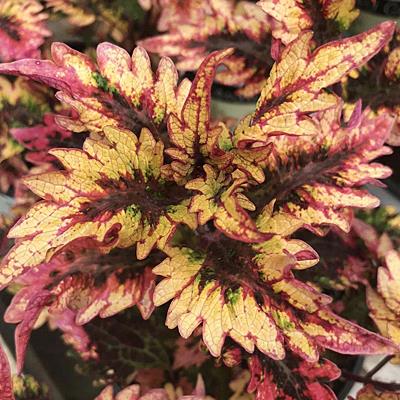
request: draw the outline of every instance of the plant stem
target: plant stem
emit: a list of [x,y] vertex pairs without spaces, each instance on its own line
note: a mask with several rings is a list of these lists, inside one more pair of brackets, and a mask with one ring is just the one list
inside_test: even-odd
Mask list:
[[364,377],[356,375],[352,373],[346,371],[342,371],[342,375],[343,377],[355,382],[365,383],[366,384],[370,384],[379,389],[384,390],[393,391],[400,390],[400,384],[377,381],[365,376]]
[[389,355],[385,357],[379,362],[379,363],[375,365],[375,367],[371,369],[368,373],[365,374],[365,378],[369,378],[376,374],[379,370],[385,366],[394,356],[395,355]]

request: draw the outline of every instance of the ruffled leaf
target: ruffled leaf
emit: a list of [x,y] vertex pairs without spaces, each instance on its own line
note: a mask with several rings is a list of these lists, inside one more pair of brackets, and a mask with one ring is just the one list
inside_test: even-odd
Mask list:
[[25,183],[32,191],[46,200],[37,203],[10,231],[9,236],[17,238],[17,242],[3,261],[1,272],[1,284],[5,285],[26,270],[42,263],[71,242],[84,238],[97,242],[100,250],[106,253],[115,248],[125,248],[137,243],[137,256],[143,260],[155,245],[162,248],[182,221],[193,228],[197,225],[194,217],[188,211],[189,200],[184,200],[185,194],[178,190],[175,203],[172,192],[164,199],[169,188],[168,184],[160,184],[160,175],[163,162],[163,144],[154,140],[150,132],[144,128],[139,138],[130,132],[107,127],[101,140],[87,139],[82,150],[74,149],[55,149],[50,152],[65,166],[66,171],[55,171],[26,178]]
[[202,377],[199,375],[195,389],[192,395],[180,395],[179,392],[175,393],[175,389],[171,387],[167,389],[152,389],[147,391],[143,395],[140,386],[136,384],[127,387],[115,395],[112,385],[107,386],[94,400],[167,400],[171,399],[170,395],[174,396],[173,398],[177,400],[205,400],[210,399],[205,393],[204,383]]
[[385,260],[386,262],[386,268],[381,267],[378,271],[378,290],[384,299],[386,304],[393,312],[398,313],[400,309],[400,257],[398,253],[393,250],[388,253]]
[[17,373],[20,374],[22,372],[25,355],[32,330],[40,315],[44,306],[48,304],[50,300],[50,293],[45,290],[33,297],[28,303],[25,310],[22,321],[20,322],[15,331],[15,340],[17,368]]
[[387,59],[385,66],[385,71],[384,71],[387,78],[394,81],[400,79],[400,47],[397,47],[391,51],[388,56]]
[[232,53],[232,48],[227,50],[211,53],[200,66],[180,113],[171,115],[168,121],[168,129],[170,140],[177,147],[168,148],[166,151],[174,160],[169,167],[175,180],[179,182],[189,177],[199,158],[207,154],[212,146],[216,136],[219,132],[220,128],[211,126],[210,121],[211,93],[211,87],[216,70],[218,66],[228,55]]
[[176,107],[178,94],[176,69],[170,60],[165,58],[160,61],[156,76],[152,72],[149,58],[146,52],[141,48],[135,48],[131,58],[125,50],[110,43],[103,43],[98,46],[97,51],[98,66],[87,56],[61,43],[52,43],[52,55],[53,61],[29,59],[1,65],[0,72],[10,74],[26,76],[59,90],[57,97],[64,103],[77,111],[78,118],[59,117],[57,121],[65,128],[77,132],[87,131],[101,133],[106,126],[112,126],[130,129],[138,133],[144,125],[155,133],[155,125],[162,123],[171,111],[178,111]]
[[30,85],[22,79],[18,77],[13,83],[3,77],[0,77],[0,189],[3,193],[7,193],[11,187],[15,187],[22,175],[26,174],[28,169],[21,154],[25,148],[12,137],[12,128],[16,126],[24,127],[37,124],[41,122],[44,114],[48,110],[47,99],[44,95],[43,88],[38,85]]
[[30,150],[29,154],[25,155],[26,160],[35,164],[47,162],[52,160],[52,156],[48,155],[48,150],[53,147],[55,147],[55,143],[65,142],[72,137],[72,133],[58,126],[55,121],[55,115],[47,113],[43,117],[43,123],[41,124],[30,127],[26,127],[14,128],[10,130],[11,135],[26,149]]
[[266,205],[258,218],[259,229],[263,232],[275,232],[276,226],[283,223],[292,227],[292,232],[303,226],[317,233],[323,233],[319,227],[326,225],[335,225],[345,231],[349,231],[351,218],[350,207],[369,208],[379,206],[379,200],[360,187],[366,183],[379,184],[378,179],[386,178],[391,172],[389,168],[380,164],[371,162],[374,158],[392,152],[384,143],[389,137],[393,121],[388,115],[372,117],[367,110],[361,115],[356,110],[344,127],[341,122],[341,107],[339,106],[315,116],[313,121],[318,128],[318,135],[297,137],[281,136],[274,138],[273,143],[274,149],[266,163],[267,173],[266,183],[258,187],[251,199],[259,207],[266,201],[276,201]]
[[198,326],[203,325],[203,339],[212,355],[219,356],[226,337],[230,337],[242,346],[248,353],[253,353],[256,348],[273,359],[283,359],[286,353],[283,343],[295,353],[307,361],[316,361],[318,357],[318,347],[330,348],[336,351],[351,354],[362,352],[382,354],[388,352],[394,352],[396,348],[390,341],[338,317],[326,308],[331,299],[295,278],[290,269],[301,269],[313,264],[309,261],[315,255],[304,256],[306,247],[297,242],[292,243],[288,242],[286,255],[279,250],[279,246],[257,245],[255,249],[260,253],[252,253],[251,248],[244,244],[235,248],[229,247],[229,242],[220,240],[218,244],[208,245],[206,254],[185,248],[166,248],[169,257],[156,267],[153,272],[166,278],[156,288],[154,296],[155,306],[160,305],[172,300],[167,317],[166,325],[170,328],[178,327],[181,335],[185,338],[189,337]]
[[13,386],[14,394],[17,400],[23,400],[27,399],[38,400],[51,400],[48,388],[46,384],[39,383],[35,378],[29,375],[18,375],[20,376],[14,375],[13,378]]
[[262,0],[257,3],[265,11],[268,16],[269,22],[271,26],[271,31],[274,38],[280,40],[287,45],[298,37],[303,31],[312,29],[313,24],[313,20],[307,8],[302,0],[287,0],[283,1],[267,0]]
[[[262,0],[257,3],[267,13],[269,22],[271,26],[272,36],[286,45],[296,39],[304,30],[316,30],[316,34],[323,37],[326,35],[338,35],[339,31],[347,30],[359,14],[359,10],[355,8],[356,0],[318,0],[317,2],[298,0],[287,0],[283,1],[269,0]],[[337,26],[332,26],[333,20]]]
[[322,5],[324,16],[329,20],[334,20],[339,26],[340,30],[345,30],[349,29],[350,25],[359,17],[360,12],[356,7],[356,0],[323,0]]
[[305,322],[302,325],[306,333],[315,339],[320,346],[345,354],[392,354],[396,352],[396,348],[391,341],[364,329],[328,311],[320,311],[315,314],[308,315]]
[[132,255],[133,249],[114,250],[106,255],[93,248],[93,244],[86,240],[67,247],[68,249],[56,255],[50,262],[29,270],[17,279],[19,290],[14,296],[4,316],[5,322],[19,324],[16,331],[17,357],[20,368],[24,358],[24,352],[31,332],[37,320],[43,317],[63,332],[64,339],[75,348],[84,359],[98,358],[96,352],[91,344],[87,335],[80,326],[87,323],[96,317],[107,318],[115,315],[126,309],[136,306],[144,319],[148,319],[154,310],[153,295],[155,284],[155,277],[150,269],[163,258],[156,254],[145,262],[135,259]]
[[257,400],[317,400],[321,399],[328,400],[336,400],[336,395],[325,383],[337,379],[340,375],[340,370],[331,362],[324,359],[318,362],[313,363],[309,363],[292,358],[279,363],[274,362],[263,357],[253,356],[249,358],[249,369],[251,373],[251,378],[248,387],[248,391],[255,394]]
[[310,54],[310,42],[312,38],[312,32],[302,33],[298,38],[288,45],[282,53],[280,58],[273,67],[257,103],[256,110],[251,117],[244,119],[235,132],[235,142],[239,147],[256,143],[265,143],[269,141],[269,135],[275,134],[310,135],[317,132],[315,125],[307,114],[328,109],[334,107],[338,101],[337,97],[321,90],[339,81],[353,69],[362,65],[377,53],[392,37],[394,26],[391,22],[385,22],[370,30],[346,39],[329,43],[320,47]]
[[78,0],[46,0],[46,5],[55,12],[59,12],[63,14],[67,17],[67,21],[72,25],[81,28],[97,23],[95,29],[100,32],[100,35],[105,35],[109,34],[115,41],[120,42],[126,38],[128,31],[129,24],[124,17],[122,7],[116,2],[112,4],[108,5],[107,2],[94,2],[84,4]]
[[256,225],[243,208],[254,209],[252,204],[242,193],[246,180],[243,176],[233,181],[223,173],[217,173],[210,165],[205,165],[204,168],[206,174],[206,178],[197,178],[187,183],[185,188],[201,192],[192,198],[189,210],[197,214],[199,225],[203,225],[213,218],[216,227],[230,237],[237,240],[248,242],[259,242],[264,240],[269,237],[259,232]]
[[158,22],[162,30],[168,30],[164,34],[148,38],[138,43],[149,51],[157,53],[163,56],[171,56],[177,58],[177,69],[184,71],[192,71],[197,70],[202,62],[212,50],[234,47],[235,52],[226,58],[226,69],[218,71],[216,75],[217,82],[229,86],[239,87],[236,92],[238,95],[251,98],[259,93],[265,81],[265,77],[271,66],[271,58],[269,52],[270,35],[266,14],[257,6],[246,1],[240,1],[235,5],[231,0],[208,0],[201,2],[191,1],[183,7],[176,1],[169,2],[162,6],[162,14]]

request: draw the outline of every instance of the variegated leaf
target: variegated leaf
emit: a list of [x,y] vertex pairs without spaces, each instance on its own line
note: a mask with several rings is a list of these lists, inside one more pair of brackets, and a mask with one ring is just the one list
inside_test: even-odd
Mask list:
[[0,5],[0,18],[2,22],[0,29],[0,40],[2,44],[0,50],[0,62],[7,62],[30,57],[40,57],[40,48],[47,37],[51,36],[51,32],[46,28],[46,22],[48,15],[43,12],[43,7],[38,0],[3,0]]
[[207,0],[200,2],[196,0],[192,0],[184,7],[180,7],[175,0],[164,5],[158,24],[166,33],[145,39],[138,43],[149,51],[165,56],[175,57],[177,61],[177,69],[184,71],[190,71],[197,70],[204,59],[214,50],[233,47],[236,51],[225,59],[226,69],[217,71],[216,81],[224,85],[237,87],[236,93],[241,96],[250,98],[259,94],[272,63],[269,50],[270,32],[266,14],[257,6],[247,1],[240,1],[235,4],[230,0]]
[[264,357],[252,356],[249,360],[249,369],[251,373],[251,377],[248,388],[248,392],[255,393],[256,399],[269,400],[315,400],[319,399],[330,400],[336,400],[336,396],[330,387],[324,383],[337,379],[340,375],[340,371],[338,367],[328,360],[324,359],[318,362],[309,363],[290,357],[279,364]]
[[286,0],[282,1],[274,0],[262,0],[257,3],[267,13],[273,37],[286,45],[296,39],[303,31],[310,30],[314,30],[317,36],[325,38],[326,35],[331,35],[330,39],[332,40],[332,36],[337,36],[340,31],[348,29],[352,23],[359,15],[359,10],[355,8],[356,3],[355,0],[319,0],[314,2],[309,0]]
[[286,347],[307,361],[317,361],[319,354],[318,349],[326,347],[339,352],[354,354],[360,352],[383,354],[387,352],[394,352],[396,348],[392,342],[347,321],[330,312],[326,307],[331,299],[295,278],[290,269],[301,269],[305,267],[301,243],[291,243],[286,247],[294,253],[285,255],[277,249],[275,256],[272,249],[277,248],[276,244],[264,250],[259,244],[253,250],[246,244],[232,248],[227,240],[207,246],[207,253],[195,252],[187,248],[166,248],[169,257],[156,267],[152,272],[165,278],[156,288],[154,296],[155,305],[161,305],[171,300],[166,323],[169,328],[178,327],[180,334],[185,338],[189,337],[198,326],[203,325],[203,339],[212,355],[219,356],[227,336],[231,337],[249,353],[253,353],[256,348],[273,359],[282,360],[285,356]]
[[269,237],[263,234],[258,230],[256,225],[244,209],[254,210],[254,206],[246,197],[243,192],[247,180],[242,176],[234,180],[227,176],[222,172],[218,173],[210,165],[205,165],[204,170],[206,174],[206,178],[197,178],[187,183],[186,188],[201,193],[195,195],[192,199],[189,208],[190,211],[197,214],[199,225],[203,225],[212,219],[216,227],[228,236],[234,239],[246,242],[258,242],[263,241]]
[[266,205],[258,218],[258,226],[262,232],[276,232],[276,225],[284,223],[292,228],[292,232],[303,226],[317,233],[324,233],[319,229],[325,225],[335,225],[345,231],[350,229],[351,214],[348,209],[355,207],[368,208],[379,206],[379,200],[360,187],[366,183],[379,184],[378,179],[383,179],[390,175],[391,171],[388,167],[371,161],[375,158],[392,152],[384,143],[389,137],[393,121],[387,114],[372,118],[367,109],[362,115],[356,109],[346,127],[341,125],[341,105],[314,116],[313,120],[319,131],[315,136],[303,136],[299,137],[281,136],[272,139],[273,149],[265,165],[267,170],[265,183],[255,188],[254,194],[249,196],[258,207],[266,201],[275,201]]
[[102,35],[108,35],[117,42],[121,42],[127,37],[129,26],[128,22],[123,14],[123,8],[120,4],[116,3],[111,6],[105,2],[100,2],[96,1],[91,3],[84,4],[78,0],[46,0],[46,5],[54,12],[59,12],[65,15],[69,24],[80,28],[95,24],[95,29],[101,32]]
[[179,182],[187,179],[202,158],[208,154],[214,145],[215,139],[221,128],[219,127],[212,127],[210,121],[211,93],[211,87],[217,67],[221,64],[228,55],[232,53],[232,49],[226,49],[228,50],[211,53],[200,66],[186,99],[179,114],[172,113],[169,118],[168,123],[168,129],[170,140],[175,147],[167,148],[166,153],[174,160],[168,167],[174,179]]
[[255,112],[247,118],[243,119],[241,124],[236,128],[234,141],[240,146],[245,146],[268,142],[272,134],[311,135],[316,133],[316,126],[310,117],[310,113],[329,109],[337,105],[339,99],[334,95],[322,90],[337,82],[352,70],[362,65],[377,53],[392,37],[394,26],[391,22],[386,22],[356,36],[325,44],[310,54],[311,32],[305,32],[287,46],[274,66],[258,100]]
[[13,389],[11,373],[9,362],[6,353],[0,345],[0,374],[1,378],[0,385],[0,395],[3,400],[15,400],[13,393]]
[[[55,171],[26,178],[25,183],[30,189],[45,200],[36,204],[10,231],[9,236],[17,239],[16,243],[3,261],[1,271],[1,285],[6,285],[25,270],[43,263],[69,243],[84,238],[94,241],[105,254],[113,248],[125,248],[137,243],[137,256],[142,259],[146,257],[154,246],[163,247],[174,232],[178,224],[182,222],[194,228],[196,224],[195,217],[188,212],[189,199],[185,199],[185,193],[177,188],[177,201],[173,200],[170,186],[166,183],[160,183],[160,175],[163,162],[163,143],[156,141],[148,130],[143,128],[139,138],[131,132],[110,127],[104,130],[104,137],[100,139],[86,139],[83,150],[73,149],[55,149],[50,152],[65,166],[65,171]],[[168,190],[168,199],[165,197]]]
[[57,95],[59,100],[76,110],[78,117],[74,118],[60,116],[57,120],[64,128],[77,132],[88,131],[101,134],[105,126],[111,126],[130,129],[139,134],[142,127],[146,127],[154,133],[158,132],[156,126],[162,123],[170,112],[177,111],[176,107],[178,94],[177,83],[177,72],[170,59],[165,58],[160,61],[156,76],[152,72],[149,58],[145,50],[139,47],[134,50],[132,57],[123,49],[110,43],[101,43],[97,49],[97,65],[87,56],[61,43],[52,43],[52,55],[53,61],[30,59],[0,65],[0,72],[5,73],[25,76],[48,85],[60,91]]
[[389,338],[400,347],[400,257],[397,251],[390,249],[385,258],[385,262],[386,266],[378,268],[378,273],[377,292],[369,286],[367,289],[367,302],[371,317],[374,321],[382,335]]

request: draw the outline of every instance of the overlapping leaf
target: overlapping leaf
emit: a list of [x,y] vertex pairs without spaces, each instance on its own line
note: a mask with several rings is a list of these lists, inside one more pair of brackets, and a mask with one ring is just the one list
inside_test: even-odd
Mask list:
[[0,346],[0,371],[1,375],[0,390],[0,395],[2,400],[22,400],[26,399],[39,400],[50,400],[48,393],[48,388],[44,385],[40,385],[31,375],[19,376],[12,376],[8,359],[4,349]]
[[115,395],[112,385],[106,387],[95,400],[169,400],[172,398],[178,400],[211,400],[213,399],[207,396],[206,397],[204,383],[200,375],[195,389],[192,395],[180,395],[176,393],[174,388],[169,387],[158,389],[151,389],[144,393],[141,389],[139,385],[136,384],[129,386]]
[[397,47],[391,51],[388,56],[387,59],[385,66],[385,74],[388,79],[395,81],[399,79],[400,77],[400,47]]
[[61,144],[65,145],[67,143],[74,147],[74,141],[71,137],[72,133],[60,127],[55,120],[56,116],[53,114],[48,113],[44,114],[42,123],[34,126],[14,128],[10,130],[11,136],[29,152],[25,156],[26,160],[34,164],[41,164],[55,160],[52,156],[48,154],[48,150]]
[[105,126],[112,126],[130,129],[139,134],[142,127],[146,127],[157,135],[157,130],[156,126],[163,122],[168,114],[173,111],[178,111],[177,104],[182,104],[186,94],[183,90],[177,90],[177,72],[170,59],[164,58],[160,61],[156,76],[152,72],[149,58],[146,52],[141,48],[135,48],[131,58],[125,50],[110,43],[101,43],[97,49],[97,58],[98,66],[87,56],[61,43],[52,43],[52,55],[53,61],[29,59],[1,65],[0,72],[26,76],[60,90],[57,95],[60,100],[77,111],[78,119],[62,116],[58,117],[57,122],[67,129],[77,132],[87,131],[101,133]]
[[268,19],[271,26],[271,32],[274,38],[282,41],[286,45],[296,39],[300,34],[302,32],[306,30],[311,30],[314,22],[312,18],[309,14],[310,10],[303,4],[304,2],[300,0],[289,0],[283,1],[267,0],[263,0],[258,3],[268,16]]
[[21,376],[13,375],[13,388],[15,400],[27,400],[25,399],[34,400],[51,400],[49,389],[46,384],[40,383],[31,375],[19,375]]
[[325,18],[329,20],[334,20],[339,26],[340,30],[347,30],[356,18],[359,16],[360,12],[356,7],[356,2],[353,0],[323,0],[321,3],[322,10]]
[[273,139],[273,149],[266,164],[266,182],[255,189],[254,195],[249,197],[259,206],[266,201],[275,201],[265,207],[265,217],[262,213],[257,221],[262,232],[273,232],[278,220],[298,229],[298,224],[319,233],[322,225],[335,225],[345,231],[350,229],[351,214],[348,209],[352,207],[367,208],[376,207],[379,203],[378,199],[360,187],[366,183],[379,184],[378,179],[386,178],[392,172],[389,168],[380,164],[370,162],[375,158],[391,152],[384,144],[389,137],[393,122],[390,116],[386,115],[372,117],[367,110],[361,114],[359,109],[355,109],[350,120],[341,125],[341,105],[314,116],[313,120],[319,132],[313,136],[301,136],[296,138],[288,136],[280,136]]
[[17,239],[16,244],[3,261],[1,272],[1,285],[6,285],[25,270],[36,266],[42,263],[69,243],[82,238],[87,238],[97,242],[100,250],[106,253],[113,248],[125,248],[137,243],[137,256],[143,260],[155,245],[163,247],[174,231],[179,223],[183,222],[193,228],[197,225],[194,217],[188,211],[189,199],[177,188],[176,194],[168,185],[160,183],[161,167],[163,163],[163,144],[155,140],[148,130],[144,127],[138,139],[132,132],[107,127],[104,132],[104,138],[96,140],[88,138],[85,142],[83,150],[73,149],[55,149],[50,152],[65,166],[66,170],[46,173],[26,178],[25,183],[31,190],[45,200],[36,204],[19,223],[14,226],[9,235]]
[[[273,359],[280,360],[285,357],[285,348],[288,348],[306,360],[315,362],[318,358],[318,350],[319,346],[345,353],[353,354],[358,352],[371,353],[392,352],[396,349],[389,341],[333,314],[327,307],[331,299],[295,278],[290,269],[304,269],[316,263],[316,254],[304,242],[279,239],[255,246],[255,250],[245,244],[232,246],[228,239],[224,240],[220,238],[217,242],[211,243],[203,252],[195,252],[187,248],[169,248],[165,250],[169,257],[156,267],[152,272],[165,278],[156,288],[154,296],[155,305],[161,305],[173,299],[168,312],[166,324],[170,328],[178,327],[181,335],[185,338],[189,337],[199,325],[203,325],[203,339],[212,355],[219,356],[226,337],[231,337],[247,351],[253,353],[256,348]],[[284,245],[286,252],[281,252]]]
[[213,218],[215,226],[228,236],[234,239],[250,243],[263,241],[270,236],[264,234],[259,231],[256,225],[245,210],[246,209],[253,211],[255,207],[246,196],[242,193],[245,187],[247,181],[244,175],[240,174],[232,180],[222,172],[219,173],[209,165],[205,165],[204,168],[206,174],[206,178],[197,178],[187,183],[185,188],[200,192],[191,199],[189,210],[197,214],[199,225],[203,225]]
[[67,250],[54,257],[51,262],[38,266],[37,270],[33,269],[28,271],[17,279],[20,289],[14,297],[5,314],[5,322],[18,324],[16,336],[17,360],[19,370],[22,369],[26,347],[32,330],[39,319],[48,319],[52,325],[59,328],[63,333],[67,342],[73,345],[83,359],[96,358],[96,353],[90,344],[89,339],[80,326],[87,323],[97,316],[107,318],[136,305],[144,319],[148,319],[154,310],[153,295],[155,284],[155,279],[151,269],[160,257],[142,262],[134,258],[132,249],[114,250],[106,255],[100,253],[90,242],[86,241],[78,245],[69,246]]
[[171,23],[171,15],[175,2],[166,6],[160,18],[159,25],[169,32],[164,34],[146,39],[139,43],[148,50],[166,56],[172,56],[177,58],[177,69],[184,71],[195,71],[210,51],[231,47],[235,48],[235,52],[227,58],[226,63],[227,69],[219,71],[216,76],[217,82],[230,86],[239,87],[236,93],[241,96],[252,98],[259,93],[265,81],[265,77],[272,64],[269,52],[270,42],[269,27],[266,14],[256,5],[246,1],[235,2],[231,0],[209,0],[201,2],[194,2],[193,7],[189,4],[174,14],[177,23]]
[[[393,124],[387,115],[374,116],[357,105],[349,119],[337,97],[325,90],[371,58],[391,39],[393,23],[384,23],[361,35],[322,46],[311,54],[312,34],[302,30],[277,58],[253,114],[244,118],[232,133],[225,124],[210,121],[211,85],[215,75],[226,84],[243,85],[241,94],[253,90],[261,80],[259,64],[249,65],[243,53],[251,46],[253,59],[265,60],[266,17],[251,3],[213,0],[195,17],[201,24],[165,24],[181,42],[168,43],[174,52],[186,45],[181,55],[191,62],[179,66],[187,69],[204,58],[192,85],[185,79],[178,88],[176,70],[169,59],[161,59],[156,76],[151,70],[149,58],[142,48],[135,49],[132,58],[122,49],[106,42],[98,46],[97,65],[88,57],[62,44],[53,45],[53,62],[33,59],[0,65],[0,72],[27,76],[60,90],[58,98],[76,110],[47,121],[38,131],[46,134],[28,145],[42,151],[54,144],[51,136],[55,130],[62,139],[75,137],[64,130],[91,133],[81,148],[52,149],[49,153],[66,168],[26,177],[25,184],[41,199],[12,229],[9,237],[17,239],[0,268],[0,287],[15,282],[22,285],[6,314],[7,321],[18,323],[16,337],[18,366],[20,370],[31,331],[45,317],[64,332],[64,337],[85,359],[98,356],[82,326],[96,317],[104,318],[136,305],[146,319],[155,307],[171,301],[166,323],[169,328],[177,327],[184,338],[201,333],[212,356],[220,356],[228,336],[253,357],[250,389],[265,398],[333,398],[321,381],[337,378],[337,368],[324,361],[317,362],[325,348],[347,354],[391,354],[399,351],[394,335],[388,340],[336,315],[329,306],[331,299],[302,278],[302,271],[318,263],[318,255],[308,244],[291,236],[303,227],[322,235],[330,225],[348,231],[352,208],[377,207],[378,200],[360,187],[367,183],[375,183],[389,174],[389,169],[370,161],[390,151],[384,146]],[[379,288],[386,307],[395,315],[395,269],[380,273]],[[328,19],[352,20],[353,2],[324,2]],[[98,399],[152,398],[153,393],[142,393],[136,385],[116,394],[108,387]],[[23,129],[14,132],[23,142],[34,131]],[[292,370],[286,383],[278,379],[287,368],[288,359]],[[211,52],[214,48],[225,47],[227,39],[234,41],[234,49]],[[376,247],[374,240],[366,241],[368,249]],[[195,393],[190,399],[204,398],[204,393]],[[155,289],[156,275],[163,277]],[[232,355],[232,366],[241,363]],[[153,395],[168,395],[163,389]]]
[[[229,236],[241,240],[249,242],[257,242],[265,239],[265,235],[261,234],[244,209],[254,210],[253,206],[242,192],[246,186],[247,182],[246,176],[234,170],[236,166],[246,171],[256,169],[253,155],[247,154],[245,150],[229,148],[223,149],[219,148],[227,131],[223,123],[213,127],[210,120],[211,85],[213,77],[218,66],[233,51],[229,49],[224,51],[211,53],[204,61],[198,71],[182,108],[180,115],[171,114],[168,123],[168,130],[171,143],[177,147],[166,148],[166,153],[174,160],[162,169],[164,175],[180,184],[187,182],[185,187],[190,190],[201,193],[194,196],[190,204],[190,211],[197,214],[199,224],[203,225],[213,218],[215,226]],[[188,181],[193,175],[198,176],[202,168],[205,176]],[[224,165],[225,172],[217,173],[215,168],[220,167]],[[209,161],[214,167],[204,163]]]
[[351,24],[359,15],[359,10],[355,8],[355,0],[321,0],[315,1],[304,0],[287,0],[283,1],[273,0],[262,0],[257,3],[267,13],[273,37],[286,45],[296,39],[304,30],[314,30],[317,36],[326,39],[330,38],[331,40],[343,30],[347,30]]
[[[238,169],[253,177],[258,182],[263,182],[264,176],[261,165],[268,159],[268,146],[260,147],[251,151],[234,147],[232,135],[226,125],[221,122],[217,124],[213,123],[210,116],[211,92],[211,85],[217,69],[221,63],[225,63],[233,49],[214,52],[207,56],[200,66],[179,113],[171,113],[168,123],[168,130],[170,142],[173,146],[166,149],[168,155],[173,161],[162,169],[164,175],[180,184],[186,183],[193,175],[198,176],[203,167],[210,171],[208,164],[219,170],[224,170],[226,181],[242,179],[234,170]],[[185,86],[189,85],[186,80]]]
[[118,3],[114,4],[109,4],[109,2],[98,0],[89,1],[84,4],[78,0],[46,0],[46,4],[52,11],[64,13],[67,17],[67,21],[72,25],[78,27],[85,27],[97,23],[96,29],[99,34],[109,34],[115,41],[120,42],[127,37],[128,29],[128,23],[123,17],[123,11],[121,7]]
[[367,288],[367,295],[368,307],[370,311],[370,315],[376,324],[380,332],[386,337],[390,338],[395,344],[400,344],[400,258],[398,253],[394,249],[386,254],[386,266],[378,268],[378,275],[377,292],[371,288]]
[[280,364],[262,357],[256,356],[252,356],[249,360],[249,369],[251,373],[251,378],[247,391],[256,393],[256,399],[271,400],[306,400],[313,399],[336,400],[336,395],[325,383],[335,380],[340,376],[340,371],[338,367],[330,361],[323,359],[318,362],[310,363],[293,358],[284,361]]
[[356,74],[347,80],[343,86],[344,88],[343,94],[347,101],[354,102],[360,99],[375,112],[380,114],[385,113],[393,114],[396,118],[397,122],[396,127],[392,132],[389,143],[395,146],[400,145],[400,132],[399,119],[400,111],[399,82],[398,78],[399,70],[399,61],[400,37],[397,29],[395,34],[390,42]]
[[140,3],[143,8],[147,10],[152,6],[158,9],[160,14],[157,21],[157,29],[162,32],[182,23],[187,23],[187,21],[197,21],[201,24],[201,20],[210,10],[210,6],[209,2],[200,0],[186,0],[184,8],[179,0],[142,0]]
[[28,171],[21,155],[24,147],[15,141],[11,133],[13,127],[22,126],[27,126],[41,122],[44,112],[48,111],[48,107],[46,104],[46,98],[39,87],[31,86],[26,83],[23,79],[19,78],[12,83],[3,77],[0,77],[0,190],[5,193],[13,186],[17,184],[19,178]]
[[336,96],[322,90],[337,82],[353,69],[362,65],[377,53],[390,39],[393,33],[394,25],[390,22],[385,22],[368,31],[346,39],[329,43],[310,53],[310,44],[312,37],[312,33],[308,32],[303,33],[286,47],[279,59],[273,67],[257,103],[256,109],[252,116],[243,120],[236,130],[234,138],[239,147],[259,143],[265,143],[269,141],[269,134],[311,135],[316,132],[315,125],[309,117],[310,112],[326,110],[335,106],[338,101]]
[[38,0],[3,0],[0,5],[0,40],[2,44],[0,50],[0,62],[6,62],[31,57],[40,57],[40,47],[51,33],[46,27],[45,22],[48,16],[43,11],[43,7]]
[[187,180],[190,176],[194,168],[199,166],[212,152],[214,143],[222,130],[222,126],[212,126],[210,114],[211,106],[211,85],[218,66],[221,62],[225,62],[227,56],[232,53],[232,49],[211,53],[204,61],[200,67],[192,84],[187,94],[186,99],[179,109],[179,113],[172,113],[168,121],[168,131],[170,140],[174,147],[166,149],[166,153],[174,160],[168,167],[164,167],[164,173],[171,176],[175,180],[179,182]]

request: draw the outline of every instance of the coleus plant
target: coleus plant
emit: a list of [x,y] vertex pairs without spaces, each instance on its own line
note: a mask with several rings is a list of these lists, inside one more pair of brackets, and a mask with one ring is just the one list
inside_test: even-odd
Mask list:
[[43,12],[43,7],[39,1],[35,0],[3,0],[0,5],[0,40],[2,44],[0,50],[0,61],[6,62],[29,57],[40,57],[40,52],[39,47],[43,44],[45,40],[51,33],[46,26],[47,14]]
[[235,47],[235,52],[225,59],[225,69],[217,71],[216,81],[225,85],[237,87],[236,94],[240,96],[252,98],[259,93],[265,82],[265,78],[273,63],[271,56],[271,36],[266,14],[256,4],[246,1],[235,2],[231,0],[203,1],[192,0],[184,6],[174,1],[164,7],[158,24],[160,29],[168,31],[160,35],[145,39],[139,44],[149,51],[165,56],[177,57],[177,68],[181,71],[196,71],[206,56],[213,51],[230,47]]
[[319,44],[327,42],[336,36],[341,32],[347,30],[359,14],[355,0],[288,0],[284,1],[270,0],[260,0],[259,4],[267,14],[273,37],[282,44],[286,45],[295,39],[301,32],[312,29],[315,33],[314,40]]
[[[132,35],[132,26],[137,25],[137,20],[141,18],[144,13],[139,3],[135,0],[130,1],[120,0],[90,0],[86,1],[72,0],[46,0],[45,3],[54,18],[66,17],[66,20],[75,33],[75,40],[80,39],[84,42],[91,43],[91,39],[98,40],[101,38],[104,40],[109,38],[120,43],[127,39],[129,35]],[[137,28],[135,33],[140,33]]]
[[[363,188],[366,183],[376,184],[390,174],[390,169],[372,160],[391,151],[386,146],[394,121],[388,114],[374,115],[357,103],[350,111],[330,88],[372,58],[390,41],[395,27],[389,21],[359,35],[317,47],[311,31],[303,31],[275,52],[275,61],[261,91],[255,110],[230,130],[224,122],[210,119],[211,84],[225,61],[229,67],[235,48],[219,50],[206,55],[192,82],[180,79],[172,60],[162,57],[154,74],[146,51],[138,46],[131,54],[108,42],[97,46],[97,61],[61,43],[52,44],[52,60],[26,59],[0,65],[0,72],[26,77],[59,90],[56,96],[68,110],[51,120],[61,127],[66,145],[48,150],[53,162],[47,171],[23,178],[24,184],[40,199],[8,232],[16,242],[0,264],[0,287],[19,288],[6,314],[6,320],[16,324],[17,368],[21,371],[30,334],[36,323],[44,318],[63,331],[65,338],[86,360],[99,357],[84,326],[98,317],[107,318],[136,305],[144,319],[150,318],[154,310],[171,301],[166,316],[167,328],[177,328],[184,339],[201,337],[207,351],[231,367],[239,365],[250,372],[247,389],[259,399],[297,399],[336,398],[326,383],[339,377],[341,371],[324,356],[327,349],[346,354],[395,354],[399,345],[336,314],[329,303],[333,300],[302,276],[305,270],[318,264],[318,254],[309,244],[295,236],[301,229],[322,236],[332,228],[350,231],[353,209],[377,207],[380,201]],[[118,394],[108,387],[100,398],[150,398],[135,385]],[[15,132],[22,144],[26,143],[29,130]],[[188,398],[205,398],[203,390]],[[76,145],[74,137],[83,137],[83,146]],[[43,148],[54,147],[48,139]]]
[[399,130],[398,121],[400,100],[398,96],[400,69],[400,57],[399,33],[397,29],[393,38],[381,51],[359,70],[357,74],[348,79],[344,85],[344,96],[348,101],[353,102],[361,98],[365,104],[370,106],[373,111],[377,113],[391,113],[396,116],[396,129],[392,134],[390,142],[394,145],[399,144]]
[[201,1],[193,0],[183,3],[176,1],[166,1],[158,21],[158,29],[167,32],[144,40],[139,43],[149,51],[164,56],[176,57],[178,71],[196,71],[206,55],[215,50],[232,46],[236,51],[225,59],[225,69],[217,70],[216,81],[226,86],[236,87],[235,94],[245,98],[253,98],[260,93],[265,84],[265,79],[279,53],[279,47],[287,45],[305,31],[314,29],[314,43],[321,45],[339,37],[342,31],[347,30],[359,13],[355,6],[355,1],[340,0],[330,1],[301,1],[293,0],[287,1],[265,0],[258,2],[259,6],[248,1],[222,0],[213,0]]

